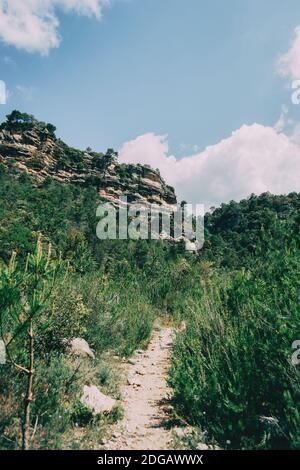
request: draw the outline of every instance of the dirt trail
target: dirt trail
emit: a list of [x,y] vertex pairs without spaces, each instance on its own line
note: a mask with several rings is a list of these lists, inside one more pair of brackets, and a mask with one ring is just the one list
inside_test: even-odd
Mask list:
[[114,427],[110,440],[105,443],[105,448],[112,450],[170,450],[172,443],[172,431],[165,427],[168,417],[168,407],[166,402],[169,392],[166,382],[166,378],[170,357],[170,351],[174,336],[174,331],[168,327],[164,327],[160,331],[156,331],[146,351],[137,351],[130,360],[126,372],[128,380],[122,391],[125,414],[121,422]]

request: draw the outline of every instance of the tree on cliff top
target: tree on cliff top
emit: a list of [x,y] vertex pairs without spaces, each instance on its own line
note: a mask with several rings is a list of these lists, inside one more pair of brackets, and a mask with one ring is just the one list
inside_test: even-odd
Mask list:
[[42,121],[38,121],[32,114],[24,113],[14,109],[11,113],[6,116],[6,122],[4,125],[11,129],[11,128],[24,129],[24,130],[32,128],[33,126],[37,126],[41,130],[47,129],[51,135],[55,136],[56,127],[50,123],[46,123]]

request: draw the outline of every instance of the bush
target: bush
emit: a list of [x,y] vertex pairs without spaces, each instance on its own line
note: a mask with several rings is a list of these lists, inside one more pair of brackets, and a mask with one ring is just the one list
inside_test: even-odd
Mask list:
[[299,279],[300,251],[283,252],[278,259],[278,254],[268,253],[268,264],[262,264],[252,273],[236,273],[217,283],[217,277],[206,283],[198,293],[198,299],[194,297],[187,302],[188,326],[186,332],[180,335],[175,346],[173,365],[170,375],[170,383],[174,389],[174,402],[179,411],[193,423],[208,431],[210,437],[220,443],[222,447],[241,448],[299,448],[300,421],[297,409],[300,397],[300,377],[299,370],[291,364],[291,346],[294,339],[299,336],[299,289],[295,288]]
[[155,310],[151,305],[146,295],[141,290],[141,286],[133,283],[128,282],[124,279],[116,284],[116,280],[109,280],[105,278],[99,279],[98,276],[91,275],[85,277],[82,281],[81,285],[84,301],[92,313],[89,319],[87,338],[90,344],[99,352],[109,349],[114,350],[120,354],[125,355],[129,355],[143,343],[149,339],[155,314]]
[[39,333],[37,337],[37,348],[40,354],[47,354],[52,351],[64,351],[69,339],[70,340],[77,337],[84,337],[87,331],[87,327],[90,311],[83,301],[82,295],[73,284],[75,276],[69,275],[69,277],[61,280],[61,284],[58,284],[53,294],[52,301],[47,310],[42,317],[39,323]]

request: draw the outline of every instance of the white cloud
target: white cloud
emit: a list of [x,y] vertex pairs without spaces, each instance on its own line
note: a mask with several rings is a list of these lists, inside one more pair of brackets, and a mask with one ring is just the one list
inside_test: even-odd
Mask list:
[[15,63],[12,58],[8,56],[4,56],[2,59],[3,62],[8,65],[15,65]]
[[300,123],[293,123],[293,125],[291,133],[290,138],[292,142],[298,145],[300,145]]
[[275,128],[256,124],[251,125],[244,125],[229,137],[214,145],[208,147],[202,152],[178,160],[168,153],[168,144],[167,137],[150,133],[140,136],[134,140],[124,144],[120,150],[120,162],[146,163],[159,169],[168,183],[174,185],[179,198],[191,202],[206,203],[206,208],[232,199],[239,200],[253,193],[258,194],[268,191],[277,194],[287,193],[293,191],[300,191],[300,146],[293,140],[283,133],[279,133]]
[[16,88],[16,90],[19,96],[23,99],[27,101],[31,101],[33,99],[35,91],[35,88],[31,86],[17,85]]
[[278,70],[281,75],[289,77],[293,80],[300,79],[300,24],[294,30],[295,35],[289,50],[288,52],[281,56],[278,62]]
[[103,7],[109,5],[110,0],[0,0],[0,37],[5,43],[30,52],[38,52],[42,54],[47,54],[50,49],[58,47],[61,40],[58,30],[59,22],[57,15],[57,9],[62,9],[66,12],[73,12],[79,15],[101,17]]
[[[193,203],[205,203],[207,208],[233,199],[238,201],[248,196],[252,193],[258,194],[269,191],[275,194],[282,194],[294,191],[300,192],[300,125],[289,118],[287,106],[283,105],[281,109],[281,115],[274,127],[257,124],[245,125],[233,132],[231,136],[199,152],[196,145],[193,149],[194,154],[178,159],[169,154],[168,137],[164,135],[146,134],[124,144],[120,150],[120,162],[144,163],[160,169],[162,175],[168,183],[174,185],[179,198]],[[300,24],[295,30],[295,37],[288,52],[280,57],[278,64],[279,73],[294,80],[300,79]],[[180,149],[188,152],[189,146],[182,144]]]
[[279,118],[274,127],[274,129],[278,132],[279,132],[283,131],[286,127],[288,119],[288,108],[286,105],[282,105],[281,108],[281,113]]

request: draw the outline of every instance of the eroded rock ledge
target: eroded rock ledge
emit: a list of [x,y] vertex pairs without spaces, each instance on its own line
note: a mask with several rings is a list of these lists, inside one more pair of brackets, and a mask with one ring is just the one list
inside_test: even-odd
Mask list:
[[35,177],[38,181],[42,181],[49,177],[61,182],[95,187],[104,200],[117,203],[121,196],[126,196],[129,203],[154,203],[171,209],[176,203],[176,196],[173,188],[167,185],[157,170],[153,169],[146,165],[121,164],[117,162],[117,155],[111,148],[104,154],[95,152],[90,149],[83,151],[72,148],[56,137],[54,131],[38,121],[34,120],[28,123],[18,122],[0,124],[0,161],[5,167],[13,169],[18,172],[24,172]]

